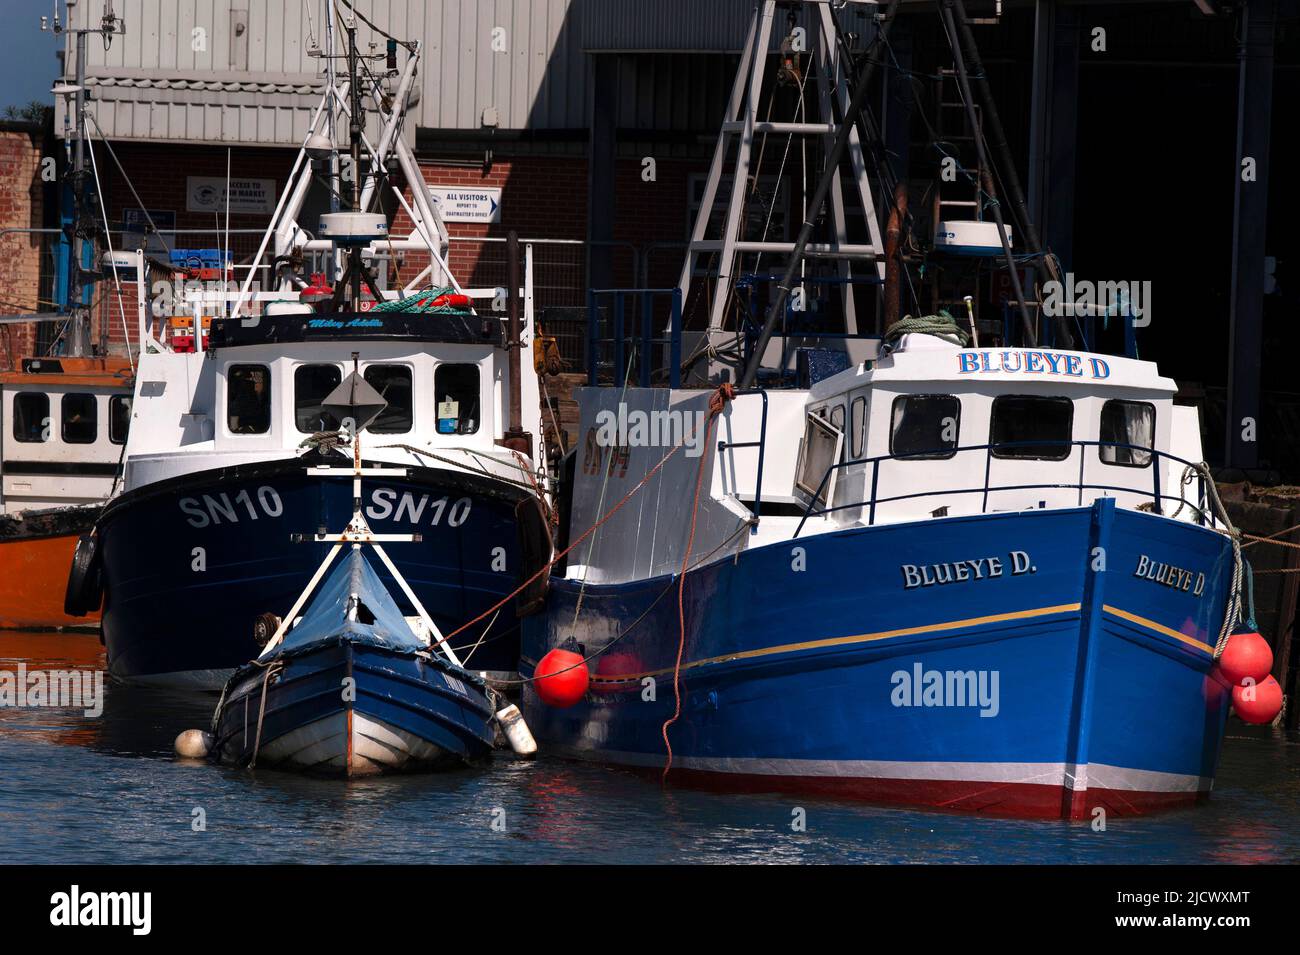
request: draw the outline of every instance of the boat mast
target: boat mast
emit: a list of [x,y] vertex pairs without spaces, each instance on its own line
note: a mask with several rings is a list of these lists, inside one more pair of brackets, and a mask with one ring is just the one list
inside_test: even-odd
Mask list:
[[[360,96],[356,42],[356,23],[354,17],[345,22],[349,78],[350,116],[351,186],[351,209],[354,214],[361,213],[360,199],[361,195],[360,179],[361,137],[365,117]],[[362,266],[360,246],[349,251],[352,301],[353,307],[358,307],[361,300]],[[376,300],[381,299],[376,290]]]
[[[333,97],[326,99],[326,115],[327,133],[331,146],[328,169],[329,193],[329,208],[331,212],[340,211],[339,194],[340,186],[338,152],[336,147],[337,133]],[[335,48],[334,17],[334,7],[333,0],[322,0],[323,19],[325,30],[325,65],[328,90],[336,89],[336,79],[334,61]]]
[[[112,0],[105,0],[104,12],[97,27],[77,27],[61,24],[56,13],[52,25],[54,35],[73,34],[75,79],[73,87],[60,84],[54,91],[68,97],[75,125],[72,142],[71,169],[64,182],[62,212],[63,281],[59,303],[68,315],[66,326],[66,354],[73,357],[85,357],[92,354],[90,304],[87,300],[90,284],[99,277],[94,268],[95,260],[93,239],[87,239],[88,176],[86,166],[86,132],[85,128],[86,86],[86,38],[88,34],[99,34],[107,47],[114,36],[125,33],[123,21],[113,13]],[[42,17],[42,30],[47,25]]]

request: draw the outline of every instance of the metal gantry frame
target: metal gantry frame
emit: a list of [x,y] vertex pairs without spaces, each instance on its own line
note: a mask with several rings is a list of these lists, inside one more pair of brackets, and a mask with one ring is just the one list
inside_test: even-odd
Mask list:
[[[413,232],[407,238],[391,238],[372,244],[372,251],[413,250],[429,253],[431,263],[405,287],[412,292],[428,279],[433,284],[448,284],[462,292],[447,263],[449,234],[430,198],[412,150],[399,131],[422,48],[414,43],[399,76],[390,112],[385,106],[383,92],[374,82],[365,84],[374,109],[383,125],[379,140],[373,145],[362,131],[360,140],[373,170],[383,170],[389,155],[395,157],[411,188],[412,200],[408,203],[400,188],[390,183],[393,193],[414,224]],[[335,108],[344,120],[351,121],[349,80],[344,77],[332,85],[328,84],[309,124],[289,175],[290,185],[284,190],[231,313],[238,314],[249,293],[256,270],[271,243],[275,256],[285,255],[296,246],[306,251],[334,251],[331,241],[317,238],[297,222],[314,176],[307,142],[332,123]],[[377,175],[363,185],[360,202],[363,210],[370,207],[378,187]],[[354,169],[351,174],[358,177],[361,170]]]
[[[752,20],[712,159],[678,285],[685,303],[702,256],[717,254],[716,284],[706,333],[712,345],[723,333],[723,324],[730,291],[735,281],[737,255],[748,253],[791,254],[794,242],[745,241],[742,236],[742,213],[751,170],[751,154],[755,133],[821,136],[828,147],[838,134],[836,107],[843,116],[851,98],[846,64],[841,61],[839,37],[834,16],[825,0],[792,0],[796,6],[817,9],[815,36],[810,39],[811,65],[822,119],[818,122],[767,122],[758,120],[758,107],[766,72],[778,0],[764,0]],[[847,152],[866,222],[868,244],[848,244],[843,184],[838,169],[829,198],[834,242],[809,244],[806,251],[809,256],[837,260],[841,278],[850,279],[852,260],[873,263],[878,281],[884,282],[884,244],[866,171],[866,159],[857,127],[850,128]],[[721,239],[704,238],[718,203],[719,186],[725,174],[732,182]],[[851,282],[845,281],[843,288],[844,312],[849,333],[858,332]],[[733,137],[737,137],[734,160],[729,162]]]

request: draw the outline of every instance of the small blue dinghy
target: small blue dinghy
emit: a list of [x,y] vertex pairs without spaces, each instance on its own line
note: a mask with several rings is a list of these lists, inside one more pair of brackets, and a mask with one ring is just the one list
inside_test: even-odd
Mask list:
[[259,657],[232,675],[214,720],[215,753],[222,761],[239,765],[271,765],[313,773],[353,776],[455,767],[486,756],[491,748],[493,711],[483,679],[446,659],[413,631],[360,549],[352,549],[327,578],[300,619]]
[[[480,676],[466,670],[382,544],[418,542],[419,534],[375,534],[361,509],[363,475],[403,476],[405,469],[362,467],[361,432],[387,404],[354,369],[321,406],[349,424],[330,437],[341,446],[352,445],[352,468],[310,467],[307,474],[325,479],[352,478],[353,517],[342,531],[294,538],[333,545],[283,620],[268,613],[258,620],[258,631],[265,639],[261,655],[231,675],[214,715],[210,734],[187,730],[177,739],[177,754],[188,757],[212,755],[224,762],[247,766],[268,765],[328,775],[356,776],[460,766],[490,755],[495,736],[494,720],[517,755],[532,756],[537,747],[516,706],[504,705]],[[362,550],[377,558],[417,614],[406,618]]]

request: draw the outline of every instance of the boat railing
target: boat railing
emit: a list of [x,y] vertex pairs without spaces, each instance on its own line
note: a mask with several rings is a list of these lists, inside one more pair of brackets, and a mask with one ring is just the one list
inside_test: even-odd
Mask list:
[[[1136,487],[1083,481],[1087,456],[1081,452],[1077,479],[1074,483],[1048,482],[994,485],[990,483],[992,463],[995,451],[1021,447],[1059,446],[1072,448],[1101,447],[1132,450],[1151,456],[1151,494],[1154,514],[1162,515],[1163,500],[1176,500],[1193,508],[1195,522],[1202,526],[1217,526],[1213,513],[1208,513],[1204,472],[1197,464],[1170,453],[1145,446],[1112,441],[1035,439],[1023,441],[1008,441],[902,454],[888,454],[841,461],[827,467],[816,492],[805,506],[803,514],[794,534],[797,538],[810,517],[819,517],[849,509],[867,508],[867,525],[875,525],[878,506],[883,504],[926,497],[981,494],[980,513],[987,513],[990,493],[1037,489],[1076,490],[1078,507],[1084,505],[1084,490],[1143,494],[1148,493]],[[981,486],[937,489],[883,496],[879,494],[880,465],[888,461],[924,459],[934,454],[949,458],[961,453],[983,451],[985,455],[984,477]],[[858,465],[870,470],[870,496],[861,500],[819,508],[815,506],[822,498],[833,473]],[[1162,489],[1161,459],[1183,465],[1196,475],[1198,499],[1194,505],[1184,497],[1165,494]]]
[[733,393],[733,401],[737,398],[753,395],[761,396],[762,404],[759,437],[756,441],[735,442],[719,441],[717,449],[719,456],[729,449],[748,448],[757,448],[754,503],[752,510],[754,518],[750,533],[757,533],[759,521],[761,517],[762,489],[764,467],[769,403],[766,389],[757,388],[753,389],[738,390]]
[[[608,289],[589,289],[587,294],[588,324],[587,360],[588,368],[588,386],[598,385],[603,345],[612,345],[611,361],[614,384],[621,386],[630,370],[628,348],[630,344],[638,373],[637,382],[640,387],[651,387],[654,367],[653,348],[657,345],[667,345],[670,351],[667,371],[669,388],[680,388],[682,313],[681,289],[675,288],[612,288]],[[654,315],[656,302],[666,297],[669,301],[670,321],[668,338],[654,336]],[[634,299],[634,313],[638,301],[640,314],[639,330],[629,334],[626,325],[626,313],[629,299]],[[600,309],[607,300],[611,307],[611,335],[601,336]]]

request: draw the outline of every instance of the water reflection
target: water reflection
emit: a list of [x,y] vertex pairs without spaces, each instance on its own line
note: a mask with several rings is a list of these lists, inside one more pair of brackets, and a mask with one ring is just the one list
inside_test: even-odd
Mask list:
[[[547,758],[525,763],[498,754],[487,767],[442,774],[351,780],[316,779],[272,770],[252,771],[176,760],[171,743],[182,729],[207,726],[216,695],[107,685],[103,714],[91,720],[78,709],[0,709],[0,850],[16,861],[63,862],[189,861],[410,862],[862,862],[1268,863],[1300,860],[1300,836],[1288,822],[1300,809],[1300,736],[1231,723],[1214,796],[1202,807],[1139,819],[1112,819],[1104,833],[1081,824],[992,819],[782,795],[724,795],[659,785],[658,773],[638,773]],[[94,635],[0,633],[0,669],[103,669],[103,649]],[[791,824],[796,806],[807,816],[807,831],[795,832]]]

